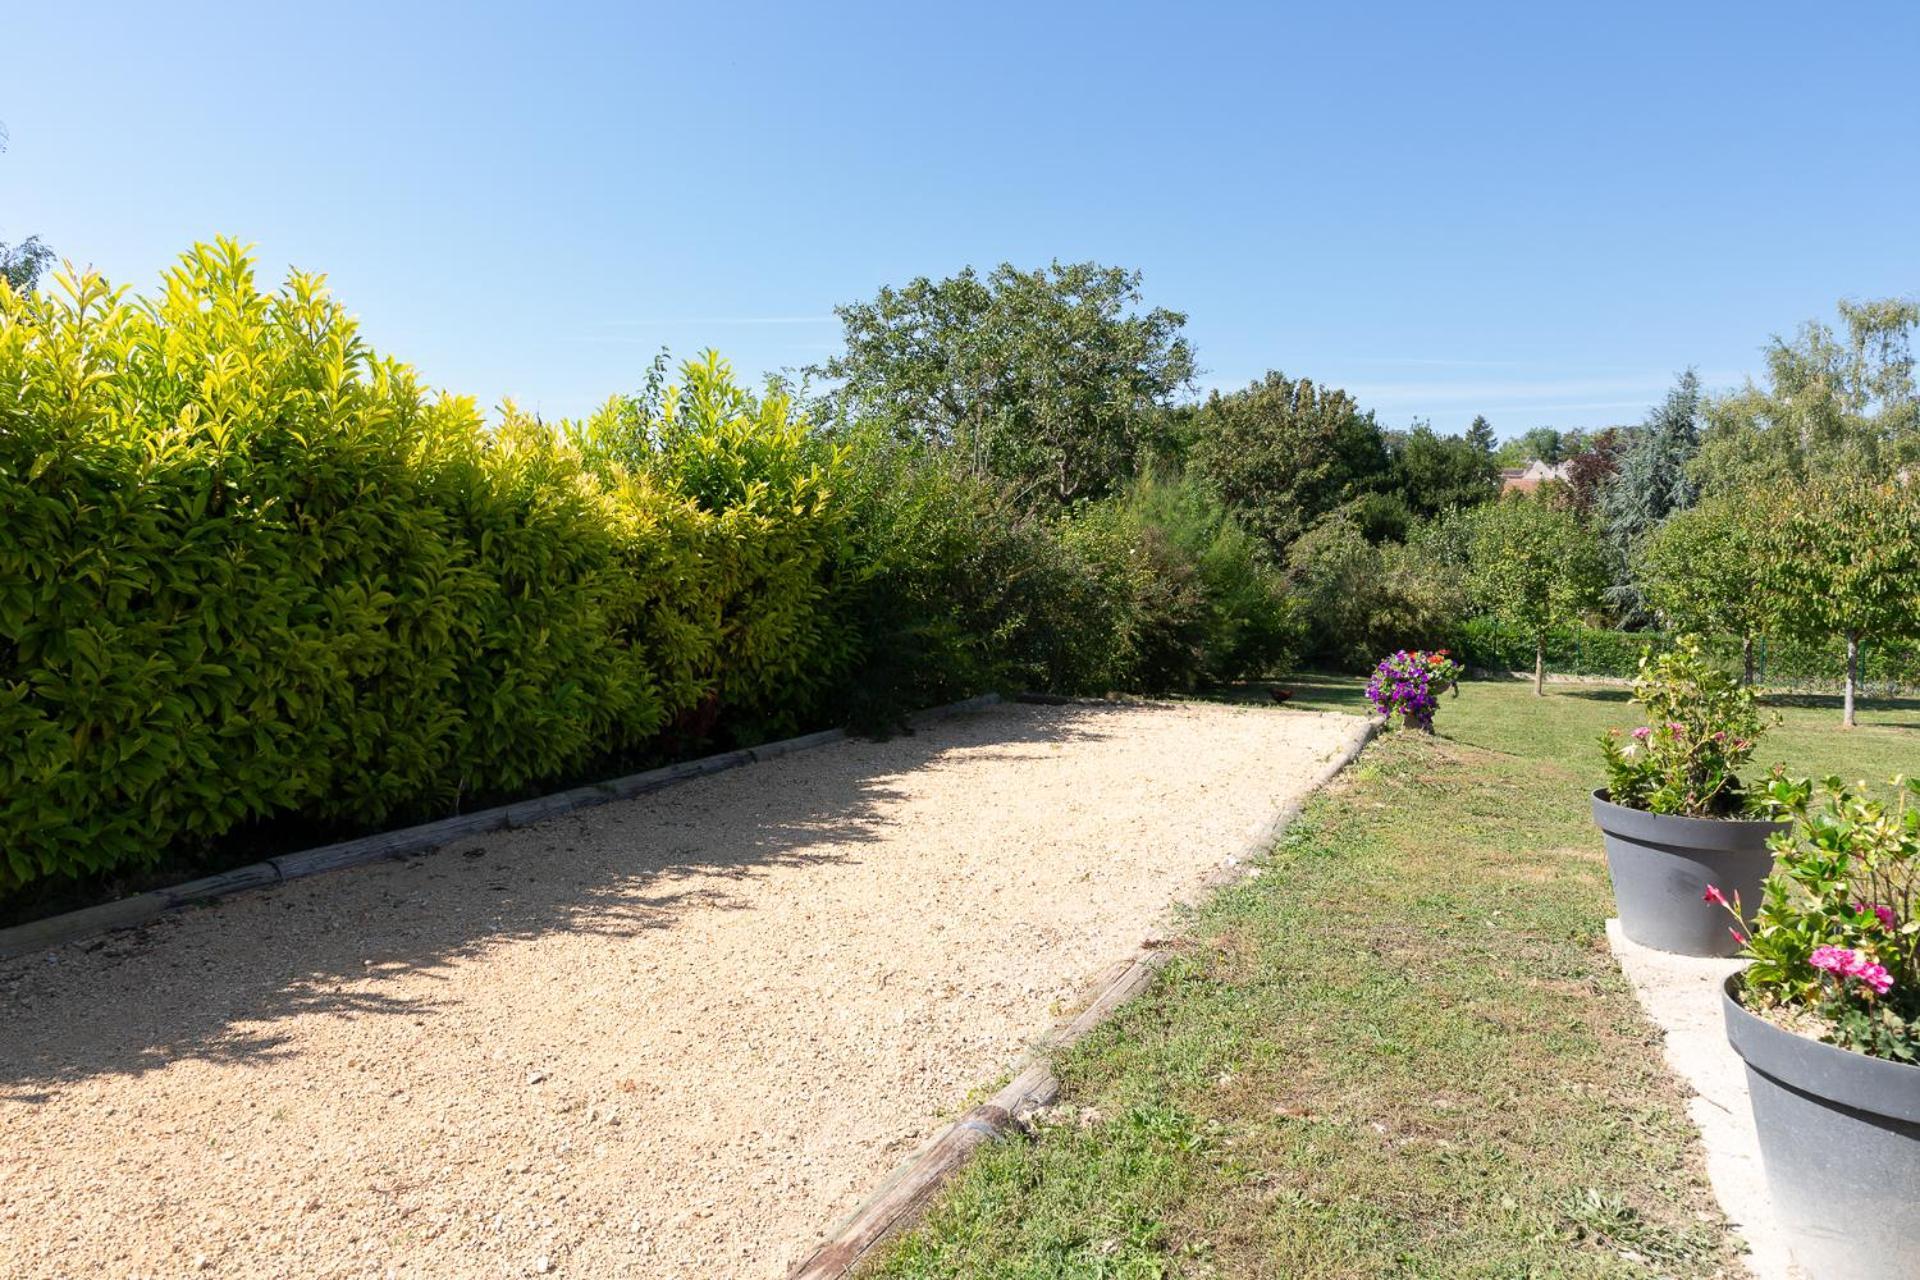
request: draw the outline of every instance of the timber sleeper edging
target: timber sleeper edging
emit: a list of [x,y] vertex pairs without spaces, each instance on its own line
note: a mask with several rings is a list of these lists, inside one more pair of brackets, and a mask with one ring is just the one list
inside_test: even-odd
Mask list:
[[[527,826],[563,814],[656,791],[681,782],[849,739],[846,730],[831,729],[683,762],[543,796],[279,856],[211,876],[0,929],[0,961],[98,934],[141,926],[170,912],[248,890],[367,863],[432,851],[458,838]],[[992,707],[1002,701],[999,694],[990,693],[922,711],[909,718],[917,726]]]
[[[1172,954],[1150,939],[1117,965],[1124,966],[1079,1013],[1041,1039],[1029,1056],[1034,1059],[991,1099],[962,1114],[889,1175],[880,1188],[788,1272],[787,1280],[841,1280],[890,1236],[916,1218],[980,1145],[1023,1130],[1033,1113],[1056,1102],[1062,1087],[1051,1066],[1051,1056],[1076,1043],[1148,987]],[[1383,719],[1368,716],[1363,729],[1344,750],[1334,753],[1298,800],[1281,808],[1242,849],[1229,856],[1199,885],[1198,897],[1243,880],[1255,859],[1267,853],[1304,808],[1307,799],[1346,768],[1387,725]],[[1023,694],[1020,701],[1039,701]]]

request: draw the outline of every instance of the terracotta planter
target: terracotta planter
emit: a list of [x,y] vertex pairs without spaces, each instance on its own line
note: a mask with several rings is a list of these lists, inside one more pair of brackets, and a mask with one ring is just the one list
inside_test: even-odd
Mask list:
[[1874,1058],[1793,1034],[1745,1010],[1736,997],[1741,975],[1734,974],[1723,989],[1723,1008],[1729,1041],[1745,1062],[1750,1094],[1774,1216],[1783,1227],[1795,1260],[1813,1280],[1920,1280],[1920,1067]]
[[1729,931],[1732,919],[1723,907],[1705,900],[1706,888],[1714,885],[1731,901],[1736,893],[1748,912],[1759,903],[1761,887],[1774,859],[1766,841],[1790,825],[1784,822],[1678,817],[1645,812],[1610,803],[1604,789],[1593,792],[1593,815],[1602,832],[1623,933],[1633,941],[1658,950],[1691,956],[1731,956],[1740,947]]

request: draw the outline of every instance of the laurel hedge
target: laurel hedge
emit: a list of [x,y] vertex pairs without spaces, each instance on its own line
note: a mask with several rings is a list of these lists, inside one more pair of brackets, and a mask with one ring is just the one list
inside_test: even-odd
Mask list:
[[317,277],[295,273],[278,292],[262,292],[245,251],[225,241],[189,252],[150,299],[131,300],[91,273],[29,298],[0,289],[0,884],[150,861],[171,847],[276,813],[372,823],[555,777],[728,700],[751,714],[814,673],[845,667],[818,607],[834,543],[825,501],[837,457],[811,443],[784,405],[741,398],[717,367],[670,422],[650,422],[650,466],[613,470],[590,447],[634,414],[614,403],[571,438],[511,408],[490,427],[470,400],[426,393],[408,369],[371,351]]

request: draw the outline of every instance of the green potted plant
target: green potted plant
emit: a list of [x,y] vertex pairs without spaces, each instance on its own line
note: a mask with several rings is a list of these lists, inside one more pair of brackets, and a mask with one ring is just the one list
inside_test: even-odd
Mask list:
[[[1730,1042],[1746,1064],[1750,1096],[1772,1203],[1797,1262],[1818,1280],[1863,1280],[1920,1274],[1920,1002],[1920,780],[1893,780],[1898,799],[1890,803],[1828,777],[1818,806],[1810,783],[1776,778],[1767,790],[1777,809],[1793,818],[1793,831],[1774,840],[1780,863],[1767,881],[1744,946],[1751,965],[1727,980],[1722,1004]],[[1714,885],[1707,897],[1740,916],[1740,900]]]
[[1615,729],[1600,739],[1609,782],[1592,796],[1594,818],[1602,833],[1622,930],[1629,939],[1658,950],[1696,956],[1729,956],[1740,946],[1704,893],[1711,884],[1754,902],[1773,861],[1768,842],[1786,824],[1750,815],[1751,801],[1737,774],[1751,756],[1764,724],[1753,692],[1708,661],[1696,640],[1684,638],[1671,650],[1654,658],[1642,657],[1632,699],[1646,712],[1648,723],[1624,735]]

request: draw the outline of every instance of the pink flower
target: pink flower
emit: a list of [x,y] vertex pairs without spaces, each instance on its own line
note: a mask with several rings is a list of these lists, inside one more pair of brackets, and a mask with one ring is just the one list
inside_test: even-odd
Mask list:
[[1883,927],[1892,931],[1896,926],[1896,918],[1892,909],[1884,904],[1870,904],[1856,901],[1853,905],[1854,910],[1860,912],[1871,911]]
[[1728,900],[1716,886],[1711,884],[1707,886],[1702,900],[1724,907],[1729,906]]
[[1728,931],[1734,940],[1739,944],[1745,946],[1749,941],[1748,937],[1735,928],[1729,927]]
[[1885,967],[1851,949],[1824,945],[1815,949],[1808,961],[1814,967],[1847,979],[1857,980],[1872,989],[1875,993],[1885,995],[1892,985],[1891,975]]
[[1647,740],[1651,733],[1651,729],[1647,727],[1644,726],[1633,729],[1632,736],[1635,740],[1643,742]]
[[1677,734],[1681,734],[1685,732],[1685,725],[1680,722],[1669,722],[1667,726],[1670,732]]

